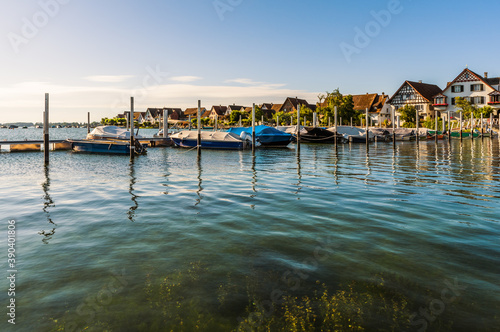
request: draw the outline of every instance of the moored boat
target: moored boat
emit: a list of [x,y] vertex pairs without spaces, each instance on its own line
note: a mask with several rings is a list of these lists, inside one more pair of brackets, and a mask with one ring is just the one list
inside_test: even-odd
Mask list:
[[[78,152],[90,153],[107,154],[115,154],[130,155],[130,142],[123,140],[124,141],[116,140],[67,140],[71,143],[73,151]],[[135,144],[135,154],[142,154],[146,153],[147,144],[141,144],[136,139]]]
[[[264,125],[260,125],[255,127],[255,135],[256,141],[260,143],[262,147],[284,147],[288,146],[291,141],[293,141],[294,137],[292,134],[281,131],[269,126]],[[233,133],[240,136],[242,132],[244,132],[251,137],[252,133],[252,127],[238,127],[236,128],[230,128],[227,132]]]
[[[103,139],[124,140],[130,140],[130,131],[124,128],[115,126],[98,126],[91,131],[93,132],[88,133],[86,138],[89,140]],[[142,138],[142,136],[136,134],[134,138]]]
[[335,143],[336,139],[338,141],[342,140],[342,136],[339,134],[320,127],[303,127],[300,132],[300,138],[301,142],[314,143]]
[[[247,148],[251,146],[251,135],[249,141],[248,134],[244,133],[245,139],[233,133],[225,132],[201,131],[201,140],[200,144],[202,149],[230,149],[239,150]],[[174,142],[176,146],[186,148],[194,148],[198,146],[198,131],[186,131],[186,130],[169,136]]]

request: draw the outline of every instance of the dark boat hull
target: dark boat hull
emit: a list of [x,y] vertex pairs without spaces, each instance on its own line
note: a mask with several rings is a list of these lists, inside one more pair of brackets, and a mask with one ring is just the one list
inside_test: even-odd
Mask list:
[[[89,140],[87,141],[83,140],[81,141],[71,141],[73,151],[77,152],[86,153],[106,154],[129,155],[130,153],[130,143],[125,141],[111,141],[101,140],[97,141]],[[145,152],[146,145],[143,144],[142,146]]]
[[301,133],[300,138],[301,142],[312,143],[335,143],[341,136],[322,128],[306,127],[307,133]]

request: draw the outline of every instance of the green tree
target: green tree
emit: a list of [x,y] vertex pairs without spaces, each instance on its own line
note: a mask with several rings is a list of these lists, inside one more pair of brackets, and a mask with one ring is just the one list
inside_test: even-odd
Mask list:
[[243,120],[247,118],[248,118],[248,114],[246,112],[238,111],[232,111],[229,118],[230,118],[230,123],[234,123],[232,124],[239,122],[240,115],[241,115],[241,119]]
[[404,121],[403,127],[408,128],[414,128],[416,125],[416,120],[417,112],[415,106],[411,105],[405,105],[405,106],[399,109],[398,111],[400,114],[400,120]]
[[466,118],[470,118],[472,113],[473,114],[475,118],[480,118],[482,114],[484,118],[488,118],[493,111],[493,108],[489,106],[485,106],[481,108],[477,107],[477,106],[472,104],[468,99],[460,97],[455,98],[456,107],[459,108],[462,112],[464,117]]
[[[287,125],[290,123],[291,119],[291,117],[293,113],[289,112],[277,112],[274,117],[274,120],[275,122],[278,117],[279,121],[278,125]],[[302,115],[302,111],[301,109],[301,113]]]
[[340,121],[341,117],[343,123],[338,122],[340,125],[345,124],[350,122],[351,116],[357,123],[363,113],[354,110],[354,103],[352,95],[343,95],[338,88],[331,92],[326,92],[326,95],[319,95],[318,98],[320,101],[324,100],[324,103],[319,103],[317,111],[322,117],[322,123],[326,125],[328,122],[328,118],[330,118],[333,125],[334,121],[335,111],[335,107],[337,107],[337,121]]

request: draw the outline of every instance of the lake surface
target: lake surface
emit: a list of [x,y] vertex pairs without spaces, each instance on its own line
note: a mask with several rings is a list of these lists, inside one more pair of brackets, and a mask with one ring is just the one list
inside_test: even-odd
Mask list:
[[[369,154],[364,144],[339,145],[337,150],[331,145],[290,145],[289,149],[263,149],[252,151],[203,151],[199,159],[196,152],[169,148],[150,149],[131,163],[127,157],[78,154],[67,151],[52,152],[49,167],[43,167],[43,153],[0,153],[0,206],[3,234],[0,239],[4,263],[7,259],[7,221],[16,220],[16,326],[6,323],[8,281],[2,277],[0,297],[5,312],[0,331],[103,330],[123,331],[200,330],[208,331],[311,330],[318,330],[471,331],[497,331],[500,324],[500,170],[499,141],[487,139],[457,141],[421,142],[418,148],[414,142],[378,143],[370,145]],[[41,129],[0,129],[0,139],[41,139]],[[51,129],[51,139],[84,138],[87,129]]]

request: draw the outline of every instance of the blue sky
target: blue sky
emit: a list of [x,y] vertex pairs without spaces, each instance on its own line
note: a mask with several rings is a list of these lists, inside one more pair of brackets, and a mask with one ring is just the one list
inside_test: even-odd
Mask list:
[[2,73],[0,77],[0,123],[16,121],[40,121],[42,117],[44,92],[50,93],[52,121],[85,121],[88,110],[95,121],[128,110],[129,96],[135,96],[136,110],[143,111],[148,107],[195,107],[199,98],[205,107],[221,104],[281,103],[287,96],[297,96],[316,103],[318,93],[340,88],[343,94],[380,93],[393,94],[405,80],[421,80],[443,87],[467,66],[482,75],[486,70],[493,76],[500,76],[498,56],[500,49],[495,31],[500,31],[499,2],[495,0],[468,2],[398,0],[380,1],[210,0],[160,0],[151,1],[113,0],[42,0],[4,1],[0,18],[0,34]]

